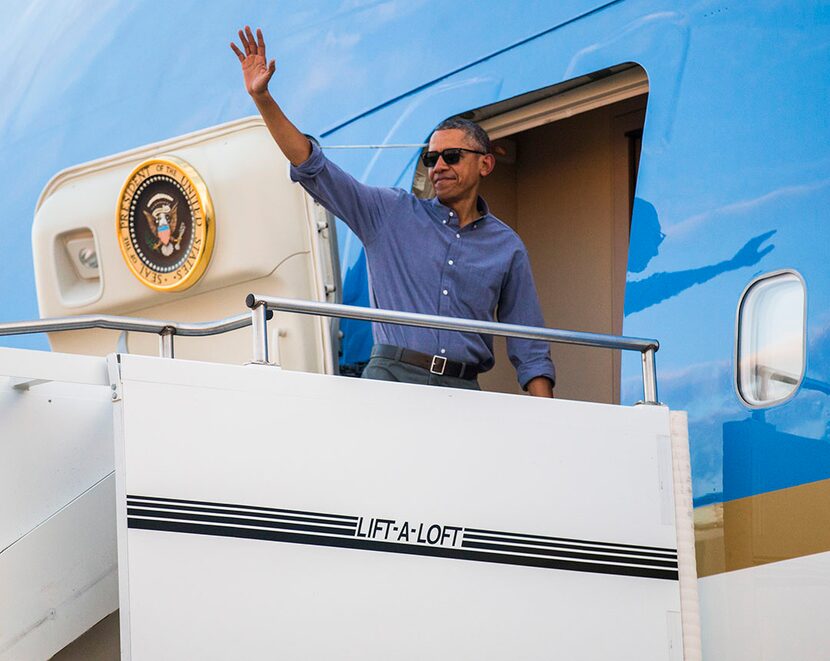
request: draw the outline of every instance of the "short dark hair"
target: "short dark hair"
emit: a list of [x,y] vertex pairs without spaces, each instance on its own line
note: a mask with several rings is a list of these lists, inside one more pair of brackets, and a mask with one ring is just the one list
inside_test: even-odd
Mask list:
[[433,134],[437,131],[455,129],[462,130],[470,140],[476,144],[479,148],[486,153],[491,153],[492,147],[489,137],[484,129],[474,122],[461,118],[450,118],[442,122],[434,129]]

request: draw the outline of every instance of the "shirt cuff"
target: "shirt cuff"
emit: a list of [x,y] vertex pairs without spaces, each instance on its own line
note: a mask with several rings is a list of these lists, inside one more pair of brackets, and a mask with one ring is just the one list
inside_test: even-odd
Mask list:
[[308,158],[302,163],[296,166],[292,164],[289,171],[291,180],[296,183],[297,182],[315,177],[323,169],[325,162],[325,157],[316,139],[312,136],[306,135],[311,144],[311,152]]
[[523,390],[527,391],[527,384],[533,379],[537,377],[545,377],[549,379],[554,387],[555,385],[555,369],[553,363],[548,358],[544,358],[523,364],[518,368],[517,373],[518,380],[521,385]]

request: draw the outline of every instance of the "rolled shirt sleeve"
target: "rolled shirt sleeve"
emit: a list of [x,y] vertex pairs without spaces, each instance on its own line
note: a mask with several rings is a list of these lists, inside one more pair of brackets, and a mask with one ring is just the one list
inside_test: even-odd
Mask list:
[[[497,313],[498,320],[505,323],[539,327],[545,326],[527,252],[523,247],[515,255],[509,271],[503,285]],[[555,369],[550,356],[549,343],[544,341],[513,338],[507,338],[507,354],[516,371],[518,381],[525,391],[529,382],[535,377],[547,377],[555,386]]]

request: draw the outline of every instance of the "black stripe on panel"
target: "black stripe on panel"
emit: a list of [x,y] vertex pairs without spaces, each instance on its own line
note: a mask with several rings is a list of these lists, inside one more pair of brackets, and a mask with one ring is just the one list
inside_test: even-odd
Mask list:
[[672,580],[678,580],[678,571],[671,569],[656,567],[643,567],[621,564],[599,564],[572,559],[515,555],[490,551],[389,542],[348,536],[313,535],[269,529],[222,526],[184,521],[174,521],[128,517],[128,528],[263,540],[320,546],[358,549],[412,555],[436,557],[564,570]]
[[341,519],[351,522],[357,522],[358,516],[341,515],[325,513],[272,508],[216,502],[200,501],[195,501],[171,498],[151,497],[132,495],[128,494],[126,499],[136,501],[143,501],[148,504],[147,501],[169,503],[178,503],[187,505],[214,506],[224,507],[232,509],[239,509],[288,514],[294,514],[306,516],[316,516],[334,519]]
[[216,507],[208,507],[200,505],[176,505],[160,503],[154,503],[143,501],[135,501],[130,498],[127,502],[128,507],[137,507],[153,509],[161,511],[187,511],[199,513],[231,514],[241,516],[254,516],[262,518],[283,521],[291,521],[303,523],[315,523],[329,525],[356,525],[356,520],[341,521],[317,516],[304,516],[293,514],[277,514],[266,512],[250,511],[252,508]]
[[677,562],[665,559],[638,558],[624,557],[616,555],[597,553],[584,553],[551,549],[533,549],[508,545],[464,541],[461,547],[480,549],[490,551],[496,551],[539,556],[551,556],[563,558],[575,558],[594,561],[611,562],[625,564],[648,565],[646,566],[677,568]]
[[570,542],[597,545],[597,546],[625,548],[650,551],[659,551],[676,553],[676,549],[661,547],[656,547],[595,541],[537,535],[485,530],[479,529],[465,528],[465,537],[473,539],[476,534],[497,536],[501,537],[534,539],[555,542]]
[[671,559],[676,558],[677,554],[675,551],[649,551],[631,550],[623,546],[619,548],[609,546],[605,543],[573,541],[574,542],[554,542],[518,539],[485,535],[468,534],[465,529],[464,540],[485,542],[505,543],[513,545],[523,545],[529,552],[537,548],[551,548],[567,550],[577,550],[612,553],[633,557],[638,556]]
[[316,533],[338,535],[355,535],[357,528],[353,525],[330,525],[325,527],[283,522],[279,522],[253,518],[207,515],[175,512],[168,512],[128,507],[127,514],[132,517],[170,519],[194,522],[221,523],[228,525],[245,525],[284,530],[302,531]]

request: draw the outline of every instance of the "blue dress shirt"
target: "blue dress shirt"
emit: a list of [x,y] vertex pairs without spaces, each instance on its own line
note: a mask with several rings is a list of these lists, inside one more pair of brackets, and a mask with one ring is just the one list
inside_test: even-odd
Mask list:
[[[437,315],[536,326],[544,325],[526,249],[515,232],[490,213],[484,200],[479,198],[480,218],[462,228],[455,213],[435,198],[423,200],[401,189],[372,187],[359,182],[326,158],[312,139],[312,153],[303,164],[291,167],[291,180],[300,183],[311,196],[348,225],[365,246],[373,302],[378,308]],[[475,365],[482,373],[494,365],[492,336],[441,330],[376,323],[373,327],[374,342],[394,345]],[[508,354],[523,388],[533,377],[544,376],[556,380],[547,342],[507,338]]]

